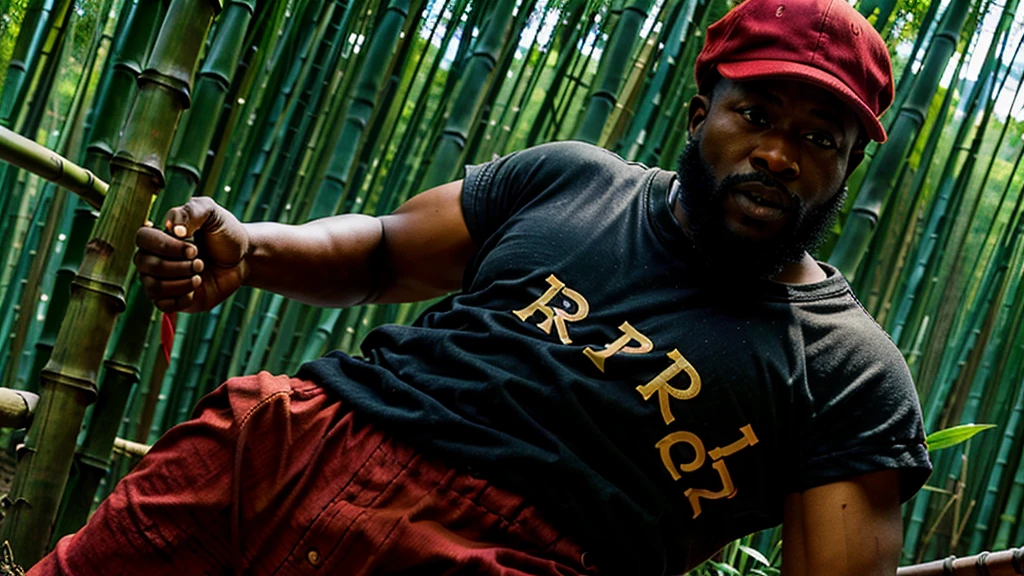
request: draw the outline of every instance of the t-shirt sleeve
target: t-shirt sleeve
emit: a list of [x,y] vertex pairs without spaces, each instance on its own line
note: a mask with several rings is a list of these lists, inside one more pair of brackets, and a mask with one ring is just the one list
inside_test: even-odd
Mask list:
[[807,389],[802,393],[807,416],[793,430],[791,441],[799,447],[789,491],[796,492],[872,472],[893,469],[901,471],[901,501],[905,501],[915,494],[927,480],[932,468],[927,449],[919,399],[909,371],[899,350],[884,333],[863,311],[847,309],[833,328],[812,335],[813,340],[807,342]]
[[471,237],[477,246],[481,246],[507,221],[519,210],[542,195],[549,195],[571,189],[571,183],[581,175],[607,169],[610,163],[623,161],[609,151],[581,142],[553,142],[515,152],[483,164],[466,166],[461,200],[463,215]]

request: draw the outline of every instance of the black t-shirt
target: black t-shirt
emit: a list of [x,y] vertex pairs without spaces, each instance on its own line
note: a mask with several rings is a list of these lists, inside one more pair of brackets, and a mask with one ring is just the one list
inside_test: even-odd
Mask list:
[[433,306],[411,326],[382,326],[365,337],[362,360],[336,352],[303,366],[301,375],[318,381],[409,443],[533,499],[562,529],[575,536],[613,575],[679,572],[736,537],[781,523],[784,495],[872,471],[901,468],[904,499],[920,488],[930,471],[918,399],[902,355],[859,304],[839,272],[823,264],[829,279],[810,285],[792,286],[757,280],[726,283],[710,277],[693,261],[692,247],[672,215],[666,199],[675,174],[630,163],[605,150],[580,143],[555,143],[532,148],[466,171],[462,203],[465,220],[479,251],[466,272],[462,291]]

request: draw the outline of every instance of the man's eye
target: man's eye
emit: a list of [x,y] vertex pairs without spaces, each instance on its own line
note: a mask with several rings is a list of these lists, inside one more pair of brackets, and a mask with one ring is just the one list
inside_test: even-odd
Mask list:
[[747,121],[759,126],[768,126],[768,121],[764,114],[761,110],[754,108],[747,108],[740,111],[741,114]]
[[829,135],[822,133],[811,133],[806,136],[806,139],[823,149],[834,149],[838,147],[835,142]]

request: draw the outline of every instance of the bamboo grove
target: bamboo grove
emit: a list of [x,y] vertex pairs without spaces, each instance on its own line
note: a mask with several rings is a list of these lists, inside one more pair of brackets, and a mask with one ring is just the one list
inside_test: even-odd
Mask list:
[[[333,348],[357,353],[364,334],[379,324],[411,322],[424,305],[367,306],[322,310],[245,288],[211,312],[164,318],[141,293],[130,265],[134,232],[147,218],[159,222],[165,210],[195,195],[209,195],[243,219],[295,223],[342,212],[385,214],[419,191],[459,176],[461,167],[545,141],[575,138],[608,148],[628,159],[672,169],[686,139],[686,107],[695,90],[692,69],[706,26],[731,8],[731,0],[0,0],[0,257],[0,387],[40,394],[31,427],[2,433],[3,446],[17,467],[1,527],[19,562],[30,566],[59,536],[75,531],[144,449],[170,427],[187,418],[199,398],[230,376],[264,370],[284,374]],[[1024,545],[1024,291],[1022,89],[1024,22],[1017,17],[1018,0],[861,0],[856,4],[890,43],[898,85],[896,102],[884,119],[891,141],[868,149],[868,159],[850,180],[850,199],[829,241],[816,256],[841,268],[868,309],[903,351],[920,390],[928,432],[979,421],[995,426],[965,444],[934,453],[936,468],[928,487],[906,505],[903,564]],[[767,531],[731,545],[700,573],[777,573],[779,531]],[[173,347],[163,348],[160,335],[173,325]]]

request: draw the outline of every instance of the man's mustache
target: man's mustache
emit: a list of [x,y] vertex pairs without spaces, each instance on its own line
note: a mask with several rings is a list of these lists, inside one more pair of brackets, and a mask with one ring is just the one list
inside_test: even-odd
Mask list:
[[803,203],[800,197],[789,190],[786,185],[768,175],[761,172],[751,172],[742,174],[732,174],[721,180],[718,186],[719,192],[733,188],[743,184],[752,183],[758,183],[767,187],[774,187],[785,193],[792,203],[790,205],[802,211]]

